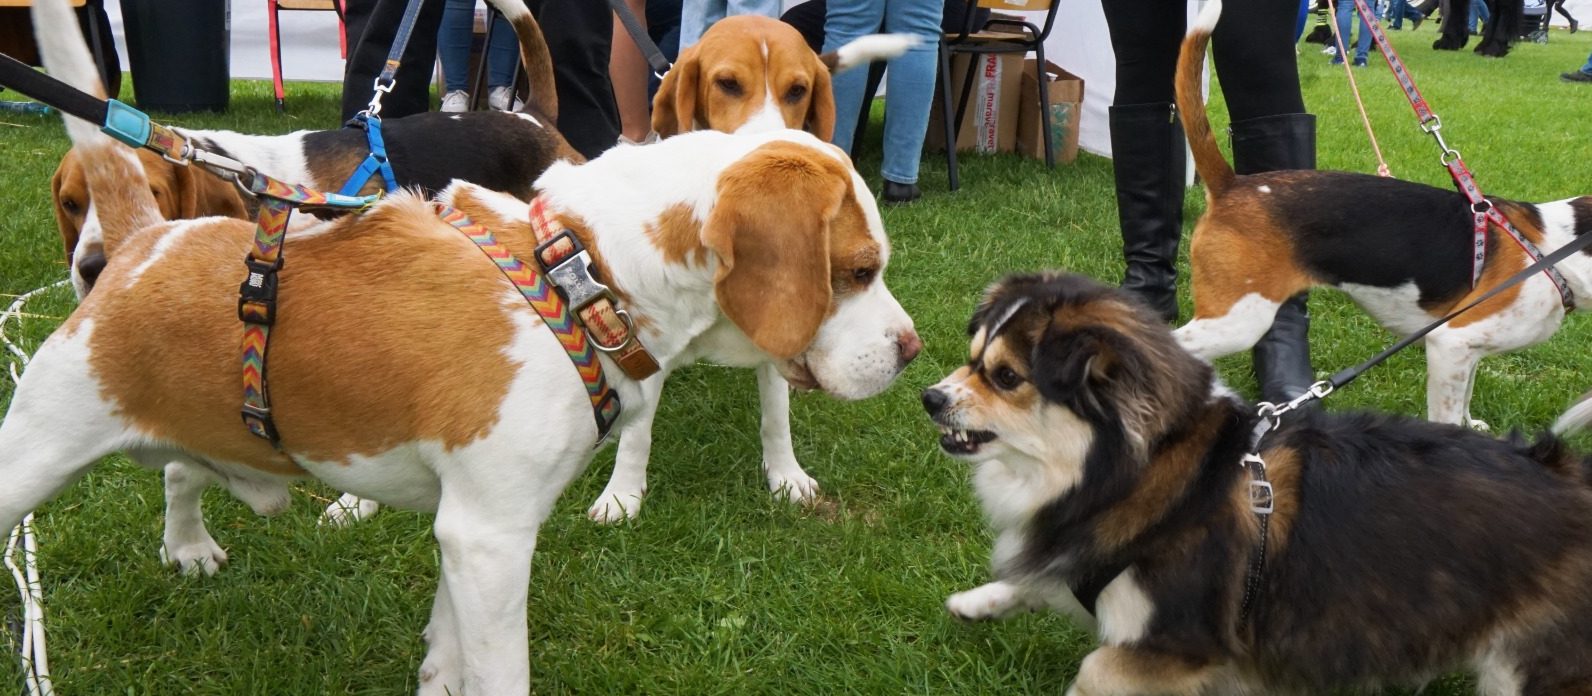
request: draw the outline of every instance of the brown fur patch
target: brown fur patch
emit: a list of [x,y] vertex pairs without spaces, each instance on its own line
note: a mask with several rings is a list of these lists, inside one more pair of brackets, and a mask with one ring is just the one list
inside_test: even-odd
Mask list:
[[[425,202],[400,194],[360,217],[348,219],[333,233],[287,241],[277,322],[270,341],[269,388],[284,447],[316,461],[345,461],[419,439],[454,448],[483,437],[497,423],[497,408],[517,367],[505,352],[513,333],[510,315],[532,310],[507,300],[512,290],[491,262],[455,229],[439,220]],[[93,372],[122,416],[150,436],[174,443],[205,458],[240,463],[276,473],[297,474],[297,466],[248,433],[239,421],[242,328],[236,319],[237,266],[253,238],[252,224],[215,220],[189,232],[135,283],[138,292],[94,292],[77,314],[116,319],[97,321],[91,341]],[[101,281],[121,287],[160,234],[153,230],[108,267]],[[370,283],[370,278],[395,274],[406,279],[400,283]]]
[[[1470,302],[1501,284],[1529,263],[1524,251],[1516,244],[1508,239],[1507,233],[1494,227],[1492,232],[1495,243],[1490,245],[1481,277],[1471,291],[1433,313],[1434,317],[1441,316]],[[1506,310],[1518,300],[1521,286],[1516,284],[1450,321],[1448,327],[1461,328],[1485,319]],[[1535,228],[1539,241],[1541,228]]]
[[701,265],[706,263],[707,251],[701,240],[701,224],[697,219],[691,206],[680,202],[666,208],[660,213],[656,222],[647,226],[645,232],[649,240],[662,254],[667,263],[682,265]]
[[1207,213],[1196,226],[1190,250],[1195,319],[1224,316],[1243,296],[1256,292],[1270,301],[1281,302],[1318,282],[1296,262],[1292,243],[1284,225],[1275,220],[1259,195],[1244,186],[1232,186],[1226,195],[1212,203]]
[[1089,654],[1082,664],[1071,694],[1078,696],[1105,696],[1119,694],[1191,694],[1199,692],[1218,676],[1213,666],[1182,656],[1123,646],[1104,646]]

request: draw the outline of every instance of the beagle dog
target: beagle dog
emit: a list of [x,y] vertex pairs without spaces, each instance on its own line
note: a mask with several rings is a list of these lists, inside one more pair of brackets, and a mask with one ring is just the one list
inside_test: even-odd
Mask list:
[[683,50],[674,66],[664,76],[653,102],[652,127],[662,138],[699,128],[733,132],[744,129],[796,128],[806,130],[827,141],[834,137],[835,111],[830,75],[864,64],[899,56],[918,42],[916,37],[903,34],[866,35],[830,53],[816,55],[794,27],[779,20],[756,15],[735,15],[713,23],[697,43]]
[[[1191,256],[1194,318],[1176,331],[1179,341],[1197,356],[1209,360],[1250,348],[1267,331],[1280,304],[1297,293],[1315,286],[1332,286],[1346,293],[1389,331],[1406,335],[1474,300],[1533,262],[1526,252],[1498,227],[1488,229],[1485,262],[1479,279],[1472,285],[1473,217],[1467,199],[1457,191],[1372,175],[1329,171],[1278,171],[1238,176],[1222,156],[1210,128],[1199,87],[1206,44],[1222,8],[1219,0],[1210,0],[1183,42],[1176,83],[1178,105],[1199,175],[1206,183],[1208,207],[1192,233]],[[1547,340],[1556,332],[1569,310],[1550,276],[1537,274],[1430,333],[1424,340],[1427,363],[1427,416],[1438,422],[1485,428],[1469,411],[1475,372],[1482,357],[1523,348]],[[1491,198],[1491,203],[1534,245],[1546,254],[1592,231],[1592,195],[1541,204]],[[1582,252],[1557,264],[1573,304],[1592,304],[1592,254]]]
[[[522,200],[460,181],[432,203],[410,190],[389,196],[360,216],[346,216],[288,238],[270,358],[272,407],[281,448],[251,435],[239,422],[238,263],[254,240],[251,222],[220,218],[165,222],[135,157],[92,125],[68,118],[108,247],[99,286],[38,350],[0,426],[0,524],[12,524],[83,474],[99,458],[118,449],[145,463],[183,460],[210,471],[260,513],[278,512],[288,504],[287,482],[307,475],[383,503],[434,512],[442,575],[425,634],[429,649],[419,669],[420,694],[526,694],[529,690],[527,598],[536,533],[565,487],[589,462],[599,435],[588,393],[556,337],[480,248],[437,214],[437,204],[452,206],[492,226],[502,244],[524,259],[536,248]],[[556,162],[534,184],[548,213],[582,242],[663,371],[641,382],[628,379],[605,352],[599,358],[622,404],[645,404],[668,372],[727,335],[756,348],[792,383],[846,399],[865,398],[886,389],[921,347],[911,320],[883,282],[891,251],[874,200],[844,154],[808,133],[786,130],[755,134],[692,133],[646,147],[619,147],[582,166]],[[97,85],[97,73],[84,45],[45,40],[50,73],[78,85]],[[64,2],[38,2],[34,9],[47,31],[76,32]],[[419,261],[424,273],[389,273],[394,266]],[[403,321],[371,321],[373,313],[403,317]],[[626,408],[617,427],[639,415]]]
[[[827,141],[833,136],[835,110],[829,74],[902,54],[917,42],[911,35],[872,35],[859,38],[832,53],[816,55],[795,28],[783,22],[756,15],[736,15],[718,21],[709,28],[698,43],[686,49],[664,78],[654,101],[653,128],[664,137],[699,129],[727,132],[761,132],[788,128],[803,129]],[[790,435],[789,383],[759,350],[738,340],[730,331],[699,357],[721,364],[756,368],[761,412],[762,467],[771,492],[793,502],[808,503],[818,494],[819,484],[798,463]],[[590,518],[604,524],[635,518],[643,502],[651,444],[651,415],[657,403],[647,404],[648,416],[623,432],[610,481],[587,511]]]

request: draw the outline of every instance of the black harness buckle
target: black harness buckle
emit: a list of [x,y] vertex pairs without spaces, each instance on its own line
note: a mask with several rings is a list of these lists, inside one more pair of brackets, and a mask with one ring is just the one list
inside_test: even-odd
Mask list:
[[243,261],[249,272],[245,280],[240,284],[239,293],[238,314],[240,321],[250,324],[273,325],[278,291],[278,272],[282,265],[280,257],[273,263],[267,263],[256,259],[251,256]]

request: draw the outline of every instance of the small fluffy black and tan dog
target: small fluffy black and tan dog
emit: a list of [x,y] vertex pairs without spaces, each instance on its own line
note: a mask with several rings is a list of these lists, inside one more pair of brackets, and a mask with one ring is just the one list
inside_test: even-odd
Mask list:
[[[1484,695],[1592,695],[1592,459],[1581,459],[1550,435],[1530,443],[1501,440],[1463,428],[1391,415],[1290,414],[1261,446],[1275,495],[1263,562],[1252,576],[1260,526],[1248,498],[1249,475],[1241,464],[1255,420],[1253,411],[1216,382],[1210,366],[1182,349],[1162,322],[1130,295],[1077,275],[1030,275],[1011,277],[990,289],[972,317],[970,361],[922,395],[947,454],[974,464],[973,487],[999,535],[993,551],[994,582],[949,597],[947,609],[963,619],[985,619],[1043,606],[1078,612],[1096,628],[1101,645],[1084,660],[1070,694],[1278,694],[1419,683],[1454,669],[1474,669]],[[1243,610],[1246,581],[1257,582],[1247,613]]]
[[[1182,345],[1207,360],[1249,349],[1268,330],[1281,303],[1309,287],[1330,286],[1345,292],[1383,326],[1398,334],[1409,334],[1488,291],[1532,262],[1525,252],[1497,227],[1489,231],[1485,264],[1479,281],[1472,285],[1473,218],[1466,198],[1455,190],[1367,174],[1330,171],[1276,171],[1238,177],[1222,155],[1211,132],[1200,90],[1200,74],[1210,36],[1221,11],[1221,0],[1208,0],[1183,42],[1177,73],[1177,102],[1198,171],[1206,185],[1208,209],[1196,226],[1190,247],[1195,318],[1176,332]],[[1556,332],[1568,312],[1551,279],[1539,273],[1426,336],[1428,418],[1440,422],[1486,427],[1469,414],[1475,371],[1482,358],[1544,342]],[[1529,240],[1547,254],[1592,231],[1592,195],[1536,205],[1492,197],[1491,203]],[[1592,254],[1580,252],[1557,264],[1578,306],[1592,306]]]

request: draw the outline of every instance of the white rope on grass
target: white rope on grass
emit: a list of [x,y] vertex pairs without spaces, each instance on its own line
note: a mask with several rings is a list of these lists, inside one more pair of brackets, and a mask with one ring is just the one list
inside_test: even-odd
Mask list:
[[[10,570],[19,591],[23,612],[23,629],[19,650],[25,678],[25,693],[29,696],[53,696],[54,692],[49,673],[45,634],[42,585],[37,567],[37,541],[32,528],[33,515],[29,512],[18,526],[11,530],[4,554],[4,565]],[[7,370],[14,384],[20,384],[21,370],[26,367],[31,356],[5,334],[7,324],[24,316],[22,309],[31,297],[66,284],[67,280],[61,281],[18,295],[0,317],[0,345],[14,357]],[[17,558],[19,548],[21,553],[21,564]]]

